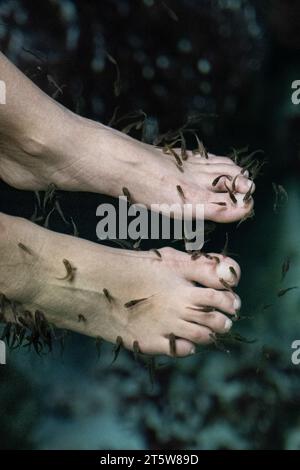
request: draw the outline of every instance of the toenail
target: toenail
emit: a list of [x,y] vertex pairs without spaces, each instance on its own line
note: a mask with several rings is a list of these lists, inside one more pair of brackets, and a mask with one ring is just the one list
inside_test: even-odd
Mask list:
[[217,274],[220,279],[224,279],[227,283],[228,282],[232,284],[235,284],[237,280],[237,276],[233,268],[226,263],[222,262],[220,262],[217,267],[216,270]]
[[233,307],[235,311],[239,311],[241,307],[241,299],[237,296],[236,296],[233,303]]
[[242,173],[247,179],[249,176],[249,171],[247,170]]
[[225,323],[224,327],[225,331],[229,331],[231,328],[233,323],[232,322],[228,317],[225,322]]
[[196,349],[195,346],[192,346],[190,350],[189,354],[195,354],[196,353]]
[[247,185],[250,190],[251,185],[252,187],[253,185],[254,184],[252,180],[248,179],[247,181]]

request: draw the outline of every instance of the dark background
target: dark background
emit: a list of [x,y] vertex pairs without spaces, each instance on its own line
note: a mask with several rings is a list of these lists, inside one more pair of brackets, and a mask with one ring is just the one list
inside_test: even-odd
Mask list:
[[[291,83],[300,78],[300,4],[295,0],[180,0],[163,2],[158,0],[51,1],[1,0],[0,5],[0,34],[1,50],[45,91],[51,95],[57,91],[56,82],[64,91],[56,96],[58,101],[78,113],[107,124],[117,106],[119,116],[141,108],[160,133],[181,126],[189,117],[204,114],[199,124],[199,134],[211,152],[227,154],[234,148],[249,146],[250,150],[262,149],[267,162],[257,183],[255,219],[246,222],[237,229],[236,225],[218,227],[207,247],[221,251],[225,237],[225,232],[229,232],[230,246],[242,266],[243,278],[239,292],[243,299],[243,319],[234,327],[248,339],[256,341],[233,343],[230,355],[222,351],[205,351],[195,357],[178,361],[160,360],[153,387],[149,380],[146,365],[135,363],[129,353],[123,352],[115,365],[111,366],[111,347],[106,345],[98,362],[92,340],[73,335],[68,340],[65,354],[37,358],[34,353],[10,352],[8,365],[0,368],[0,448],[30,448],[113,449],[124,448],[259,449],[300,448],[299,398],[300,386],[300,368],[291,363],[291,343],[300,337],[299,291],[293,290],[280,299],[277,295],[279,289],[298,285],[300,273],[299,240],[300,221],[299,204],[299,129],[300,107],[291,103]],[[81,236],[95,241],[95,209],[104,198],[98,195],[60,193],[60,202],[65,214],[76,222]],[[34,194],[15,190],[1,184],[1,211],[30,218],[34,208]],[[290,200],[274,213],[273,182],[284,185]],[[120,70],[122,92],[117,97],[114,92],[116,68],[106,55],[114,56]],[[288,255],[291,259],[291,268],[284,282],[280,283],[282,263]],[[68,231],[58,218],[52,221],[51,228]]]

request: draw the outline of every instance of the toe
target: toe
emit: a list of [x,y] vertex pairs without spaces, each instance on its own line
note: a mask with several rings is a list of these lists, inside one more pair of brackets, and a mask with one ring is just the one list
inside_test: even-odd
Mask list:
[[202,307],[202,311],[210,312],[215,310],[223,312],[230,315],[236,315],[241,307],[241,300],[238,295],[230,291],[223,291],[210,288],[191,287],[189,293],[189,302],[191,303],[186,306],[191,308],[198,307]]
[[209,253],[210,254],[203,253],[195,260],[192,255],[186,264],[185,273],[186,276],[189,281],[194,281],[204,286],[219,289],[224,289],[224,284],[222,280],[229,284],[231,287],[237,285],[240,279],[241,273],[239,265],[232,259],[221,254]]
[[211,193],[209,201],[205,206],[204,211],[206,219],[217,222],[222,223],[228,223],[237,221],[247,217],[252,212],[254,203],[253,199],[250,195],[248,199],[247,194],[240,193],[236,193],[231,196],[227,193]]
[[205,312],[199,307],[193,307],[195,308],[187,307],[185,314],[185,320],[204,326],[216,333],[222,334],[226,333],[231,329],[232,325],[232,321],[225,315],[219,312],[215,311],[209,312]]
[[234,177],[229,174],[220,174],[214,173],[210,178],[210,183],[211,189],[215,192],[227,192],[229,187],[233,192],[235,192],[244,194],[250,191],[252,195],[255,189],[255,185],[253,181],[245,176],[238,173]]
[[[175,356],[178,357],[185,357],[190,355],[195,354],[196,350],[195,345],[191,341],[184,339],[180,338],[176,338],[175,343]],[[163,338],[163,354],[173,357],[174,357],[174,349],[170,346],[170,342],[168,338]]]
[[213,342],[213,335],[214,335],[213,331],[205,326],[199,325],[198,324],[185,321],[182,321],[180,327],[180,336],[184,339],[196,344],[208,344]]

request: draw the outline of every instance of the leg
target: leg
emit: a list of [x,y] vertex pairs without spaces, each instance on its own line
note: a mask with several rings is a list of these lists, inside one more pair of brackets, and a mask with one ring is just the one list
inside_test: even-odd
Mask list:
[[[0,55],[0,78],[7,83],[7,104],[0,107],[0,177],[9,184],[20,189],[37,190],[45,190],[50,183],[54,183],[60,189],[71,191],[84,191],[108,194],[116,197],[122,194],[122,188],[128,188],[135,202],[143,203],[149,207],[152,204],[182,204],[182,198],[178,191],[178,185],[182,188],[187,203],[202,203],[205,207],[205,218],[219,222],[231,222],[244,218],[252,209],[253,203],[252,198],[244,203],[244,196],[251,188],[251,181],[241,174],[241,169],[228,158],[215,156],[210,154],[208,159],[190,154],[183,166],[184,172],[180,172],[172,155],[164,154],[161,149],[141,143],[121,133],[100,124],[76,115],[65,109],[43,93],[2,55]],[[236,176],[237,203],[232,202],[227,192],[226,183],[230,186]],[[224,176],[215,186],[213,182],[221,175],[228,175],[227,180]]]
[[[0,214],[0,291],[10,300],[22,306],[16,316],[11,311],[5,312],[5,321],[15,321],[24,309],[34,312],[38,310],[42,311],[50,322],[57,326],[79,332],[94,337],[101,337],[113,344],[120,335],[126,348],[132,349],[134,341],[138,342],[141,351],[150,354],[170,354],[169,335],[174,333],[176,344],[176,355],[185,356],[193,352],[195,344],[210,343],[214,332],[224,333],[231,328],[230,316],[234,315],[240,307],[240,300],[237,295],[223,288],[222,279],[233,286],[238,282],[240,274],[239,266],[232,259],[217,255],[218,260],[203,256],[193,261],[190,256],[170,248],[160,250],[161,257],[152,252],[134,252],[103,247],[87,241],[45,230],[25,220]],[[196,287],[195,282],[199,283],[203,287]]]

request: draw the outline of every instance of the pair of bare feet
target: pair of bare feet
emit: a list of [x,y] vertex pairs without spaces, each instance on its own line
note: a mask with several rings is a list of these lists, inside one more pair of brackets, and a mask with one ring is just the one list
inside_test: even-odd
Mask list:
[[[231,327],[231,317],[240,310],[241,300],[228,287],[237,285],[240,277],[240,268],[234,260],[217,254],[192,259],[190,255],[168,248],[160,250],[160,257],[152,252],[134,252],[103,247],[84,240],[51,232],[22,219],[12,218],[2,214],[0,218],[1,238],[1,273],[0,289],[8,298],[21,303],[29,311],[41,310],[56,325],[115,343],[118,337],[122,337],[124,347],[131,349],[138,346],[142,353],[184,356],[194,353],[195,345],[212,342],[214,333],[226,333]],[[1,134],[0,157],[0,177],[9,184],[23,190],[45,190],[51,181],[60,189],[71,191],[88,191],[120,196],[123,187],[128,187],[135,201],[148,205],[183,203],[176,189],[179,185],[183,189],[186,203],[204,203],[206,219],[221,223],[237,221],[245,217],[252,209],[253,199],[243,201],[251,186],[251,182],[238,166],[230,159],[209,154],[209,159],[191,153],[184,163],[184,172],[179,171],[172,155],[164,154],[160,149],[140,143],[123,134],[94,122],[74,115],[53,103],[58,121],[46,123],[45,130],[13,138]],[[225,185],[231,186],[234,179],[236,204],[231,199]],[[67,277],[63,260],[67,260],[74,269],[72,276]],[[229,175],[216,181],[220,175]],[[173,343],[170,349],[170,334]],[[52,128],[48,134],[47,126]]]

